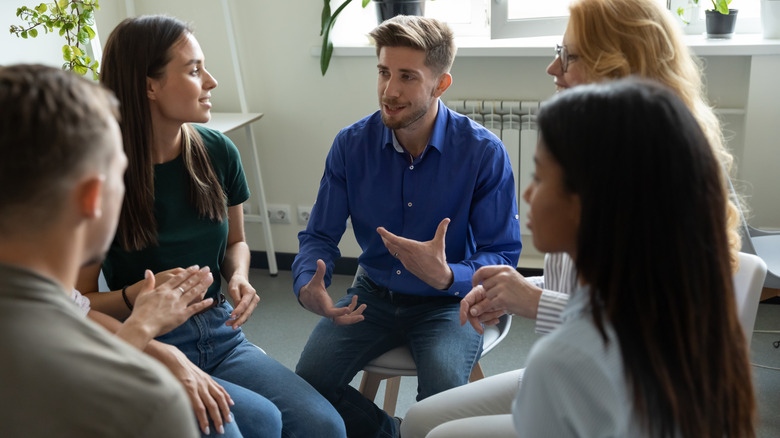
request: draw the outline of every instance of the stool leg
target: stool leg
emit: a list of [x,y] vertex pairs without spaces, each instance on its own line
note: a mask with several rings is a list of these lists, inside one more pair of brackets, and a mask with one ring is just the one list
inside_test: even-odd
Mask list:
[[473,368],[468,381],[472,382],[486,378],[480,364],[479,365],[479,361]]
[[401,376],[397,376],[395,377],[391,377],[386,380],[385,396],[384,399],[383,409],[390,417],[394,417],[395,412],[396,408],[399,391],[400,386]]
[[375,399],[378,389],[380,383],[384,376],[380,374],[363,371],[363,375],[360,384],[359,391],[363,396],[372,401]]

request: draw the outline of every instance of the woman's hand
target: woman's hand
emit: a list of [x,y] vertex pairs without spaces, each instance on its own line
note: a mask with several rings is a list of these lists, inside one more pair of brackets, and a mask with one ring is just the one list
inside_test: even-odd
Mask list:
[[228,292],[235,305],[234,309],[225,325],[230,326],[235,330],[245,323],[252,314],[259,303],[260,299],[255,289],[251,285],[246,277],[241,275],[233,275],[229,281]]
[[486,266],[477,270],[472,279],[473,288],[464,298],[461,302],[460,318],[463,325],[468,320],[479,333],[483,333],[482,324],[491,325],[498,323],[498,318],[505,313],[518,315],[529,318],[536,318],[537,311],[542,290],[528,281],[512,267],[504,265],[500,266]]
[[201,430],[206,435],[210,434],[209,424],[210,417],[218,433],[224,433],[224,423],[234,421],[229,409],[234,403],[227,391],[210,376],[195,365],[180,351],[175,347],[165,344],[161,344],[165,350],[165,354],[159,358],[163,363],[182,384],[190,400]]
[[166,333],[180,325],[193,315],[203,310],[212,304],[213,299],[202,300],[209,286],[213,281],[213,277],[208,267],[200,269],[195,265],[172,276],[162,284],[156,285],[156,278],[148,269],[145,273],[145,279],[142,285],[142,292],[138,295],[132,312],[116,333],[120,337],[129,343],[143,350],[151,339]]

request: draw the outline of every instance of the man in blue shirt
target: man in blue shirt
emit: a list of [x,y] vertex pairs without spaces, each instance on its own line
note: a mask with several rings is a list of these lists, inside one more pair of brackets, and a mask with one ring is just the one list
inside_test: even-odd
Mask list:
[[[325,171],[307,229],[299,233],[300,249],[293,265],[294,289],[300,303],[307,309],[324,317],[313,331],[295,370],[332,402],[344,419],[349,437],[398,436],[397,423],[348,384],[367,362],[398,345],[408,344],[417,365],[419,386],[418,400],[465,383],[481,352],[482,337],[471,327],[459,324],[459,302],[471,289],[471,277],[480,266],[502,264],[516,266],[521,247],[514,181],[509,158],[500,140],[483,127],[445,107],[438,99],[453,82],[449,73],[456,51],[451,30],[434,19],[400,16],[387,21],[370,33],[377,45],[379,111],[339,132],[327,157]],[[335,306],[327,292],[335,260],[340,256],[338,244],[350,216],[355,235],[363,251],[355,286]]]

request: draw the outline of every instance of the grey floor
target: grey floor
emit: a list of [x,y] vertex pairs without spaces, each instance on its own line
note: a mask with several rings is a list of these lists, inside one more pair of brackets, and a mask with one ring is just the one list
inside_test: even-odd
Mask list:
[[[294,369],[306,340],[320,318],[299,306],[292,291],[292,279],[289,271],[280,271],[277,277],[271,277],[266,270],[252,269],[250,280],[260,294],[261,299],[258,309],[243,328],[248,339],[262,348],[270,355],[289,368]],[[780,349],[774,348],[773,343],[780,340],[780,334],[754,333],[751,346],[751,360],[756,366],[752,367],[759,409],[759,438],[780,438],[780,371],[759,367],[764,366],[780,368]],[[486,376],[523,367],[528,351],[538,336],[534,334],[532,321],[517,317],[512,322],[510,333],[503,342],[480,361]],[[780,330],[780,304],[761,303],[759,307],[755,330]],[[402,377],[396,415],[403,417],[416,400],[416,377]],[[334,298],[340,297],[352,281],[352,277],[336,275],[329,290]],[[383,399],[383,384],[377,396],[378,404]],[[353,386],[358,387],[361,372],[352,381]]]

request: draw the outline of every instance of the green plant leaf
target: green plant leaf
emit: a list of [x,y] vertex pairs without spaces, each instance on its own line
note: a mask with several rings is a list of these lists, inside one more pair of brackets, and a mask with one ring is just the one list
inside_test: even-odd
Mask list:
[[89,40],[90,40],[94,39],[96,34],[94,30],[89,26],[85,26],[82,28],[88,35]]
[[88,68],[82,65],[78,64],[77,64],[73,66],[73,71],[81,75],[85,75],[89,70]]
[[85,45],[88,44],[89,40],[89,36],[87,32],[82,28],[78,33],[76,37],[79,44]]
[[[324,76],[328,69],[330,61],[332,56],[333,48],[332,42],[329,41],[325,44],[323,44],[321,51],[320,63],[322,76]],[[328,32],[326,30],[326,35]]]
[[352,0],[345,0],[333,13],[330,17],[328,24],[323,29],[323,42],[322,44],[320,62],[322,75],[324,76],[328,68],[332,55],[333,49],[333,45],[330,38],[330,32],[334,25],[338,16],[343,10]]
[[34,38],[38,36],[38,32],[37,29],[30,29],[29,31],[29,35]]
[[64,11],[68,5],[68,0],[57,0],[56,4],[59,10]]
[[38,13],[42,14],[48,11],[48,6],[44,3],[42,3],[35,8],[35,9]]
[[330,0],[324,0],[324,4],[321,16],[321,27],[320,36],[323,36],[324,33],[329,24],[331,19],[331,15]]
[[363,0],[362,3],[362,7],[365,8],[368,4],[371,1],[369,0]]
[[75,46],[71,46],[72,52],[73,53],[75,57],[80,57],[84,56],[84,52],[77,46],[73,45]]
[[64,60],[69,62],[73,60],[73,53],[70,45],[64,45],[62,49],[63,57]]
[[23,39],[27,39],[28,38],[28,34],[27,31],[22,31],[21,34],[20,34]]

